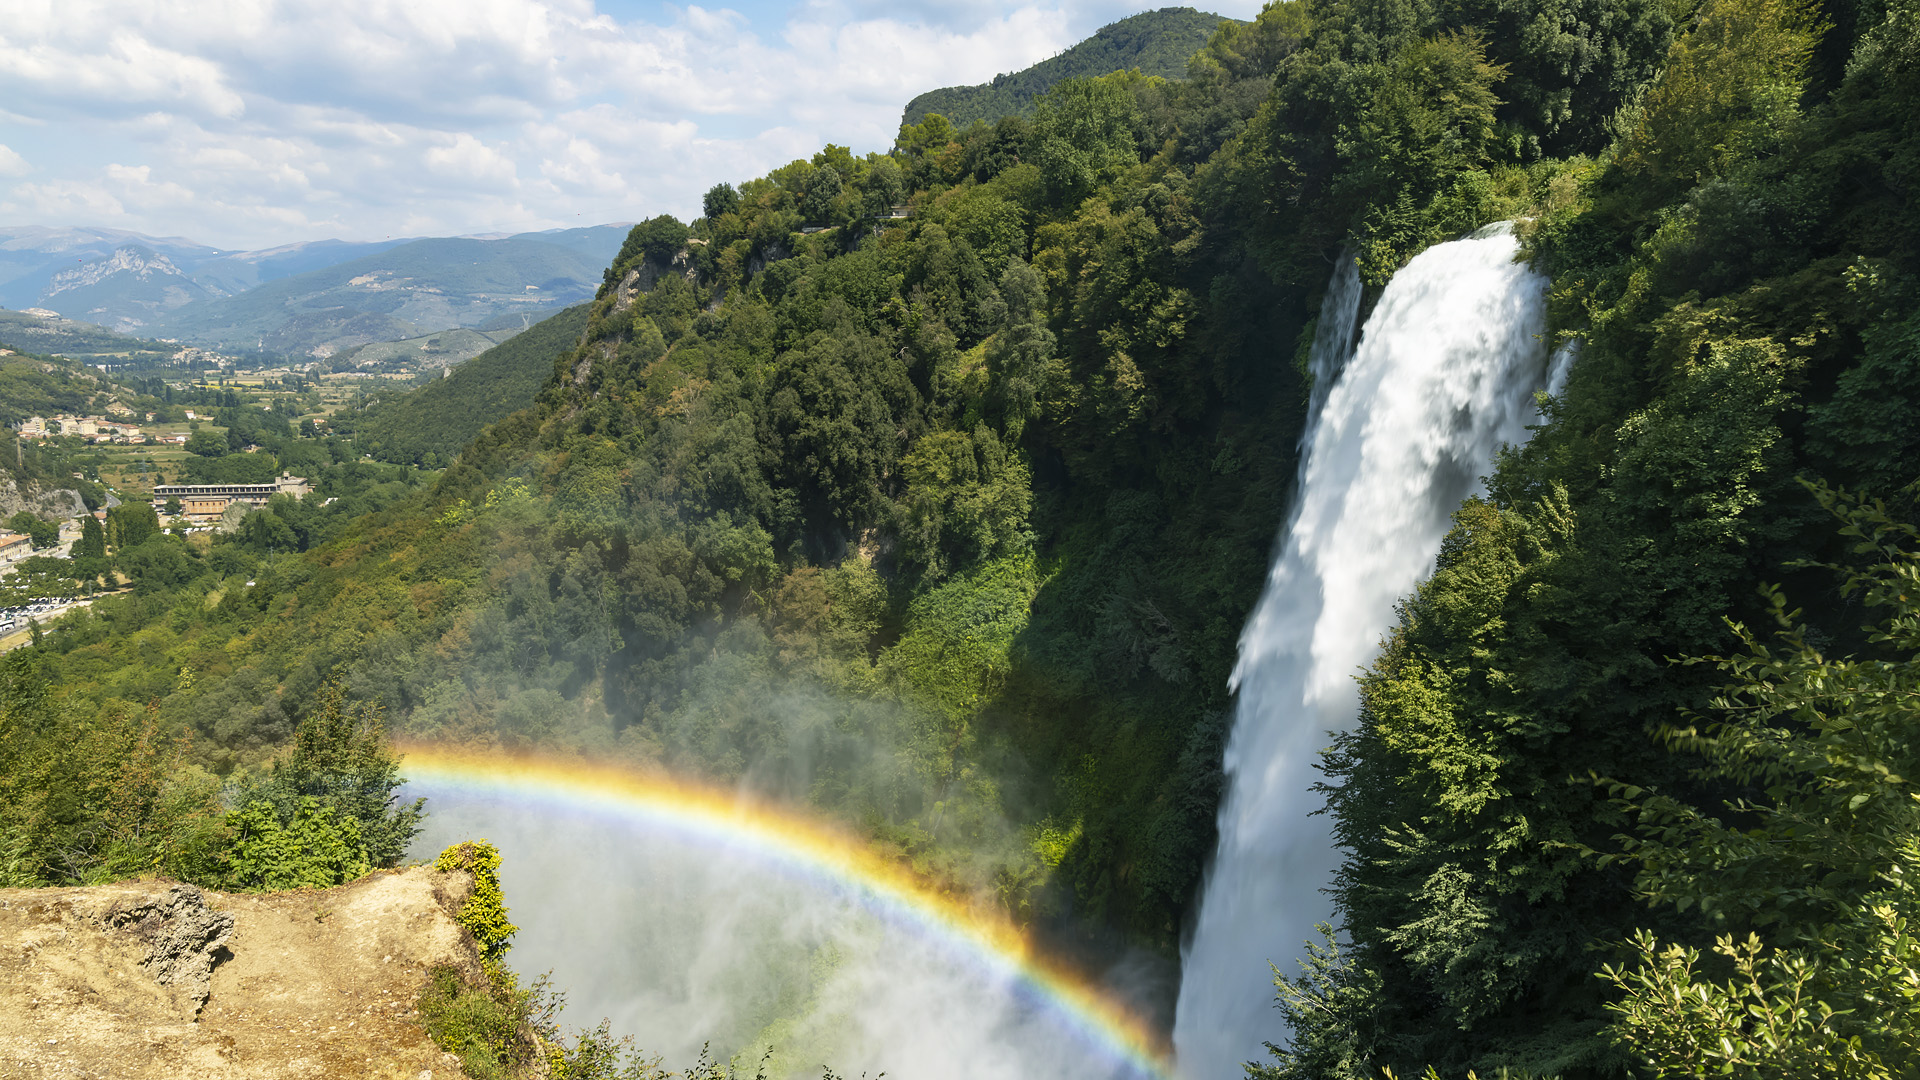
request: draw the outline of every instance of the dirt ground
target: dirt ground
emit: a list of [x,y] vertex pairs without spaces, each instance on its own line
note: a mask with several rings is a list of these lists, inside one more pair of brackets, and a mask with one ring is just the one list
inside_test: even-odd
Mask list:
[[414,1019],[414,1006],[428,967],[444,962],[477,969],[473,945],[451,918],[470,886],[466,876],[415,868],[375,874],[339,888],[260,895],[208,893],[162,881],[67,889],[0,890],[0,1078],[267,1078],[372,1077],[388,1080],[460,1077],[458,1062],[434,1048]]

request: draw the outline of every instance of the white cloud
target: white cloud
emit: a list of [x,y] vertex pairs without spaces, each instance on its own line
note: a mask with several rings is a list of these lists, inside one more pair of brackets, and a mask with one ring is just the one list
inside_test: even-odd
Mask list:
[[512,188],[518,186],[514,161],[496,148],[488,146],[466,131],[453,135],[451,142],[430,147],[425,151],[424,160],[429,170],[445,179],[482,188]]
[[863,152],[889,146],[906,100],[929,88],[990,78],[1049,56],[1109,20],[1148,7],[1081,0],[978,5],[941,0],[881,5],[875,0],[812,0],[756,20],[726,7],[662,6],[661,22],[615,16],[579,0],[65,0],[15,0],[0,36],[0,139],[33,159],[31,182],[23,154],[0,146],[0,224],[101,225],[192,236],[223,246],[263,246],[336,234],[345,238],[506,231],[697,212],[701,193],[718,180],[743,180],[834,141]]
[[79,222],[126,225],[129,219],[125,207],[98,183],[62,179],[39,183],[25,183],[12,186],[0,207],[11,219],[28,224]]

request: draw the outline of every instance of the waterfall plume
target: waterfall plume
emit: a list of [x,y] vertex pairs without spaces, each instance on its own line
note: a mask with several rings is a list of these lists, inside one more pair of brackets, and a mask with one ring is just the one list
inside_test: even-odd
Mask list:
[[1314,785],[1317,759],[1330,731],[1351,726],[1359,704],[1354,677],[1370,661],[1395,619],[1395,605],[1428,574],[1458,504],[1478,491],[1500,445],[1522,442],[1537,416],[1533,395],[1547,380],[1544,328],[1546,280],[1516,260],[1519,245],[1506,227],[1495,227],[1421,253],[1390,280],[1347,360],[1339,310],[1350,328],[1358,292],[1349,260],[1336,269],[1313,347],[1314,387],[1294,503],[1264,590],[1242,634],[1235,671],[1236,711],[1225,754],[1227,786],[1218,817],[1219,839],[1184,962],[1173,1040],[1182,1074],[1195,1080],[1241,1077],[1241,1063],[1265,1057],[1264,1043],[1284,1041],[1284,1028],[1273,1008],[1273,967],[1291,976],[1315,925],[1332,917],[1324,894],[1338,860]]

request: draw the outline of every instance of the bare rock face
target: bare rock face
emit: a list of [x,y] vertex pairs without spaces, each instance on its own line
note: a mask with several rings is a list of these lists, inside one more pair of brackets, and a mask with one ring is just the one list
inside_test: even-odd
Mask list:
[[23,487],[15,477],[0,471],[0,518],[9,517],[23,510],[31,512],[47,520],[67,520],[87,513],[85,504],[78,492],[71,489],[57,489],[44,491],[31,482]]
[[33,509],[43,518],[54,520],[65,520],[79,517],[88,513],[84,501],[77,491],[70,489],[56,489],[45,493],[36,498]]
[[0,518],[9,517],[28,507],[27,500],[23,497],[16,479],[8,475],[0,474]]
[[748,266],[748,276],[757,275],[773,262],[787,258],[790,254],[786,249],[784,244],[777,242],[768,246],[764,252],[749,259]]
[[379,872],[335,889],[227,895],[169,882],[130,882],[84,888],[0,889],[0,1077],[112,1077],[118,1080],[319,1080],[340,1077],[415,1080],[424,1072],[457,1076],[460,1070],[426,1037],[413,1010],[435,964],[479,971],[478,951],[454,917],[472,886],[467,875],[417,868]]
[[641,270],[645,269],[644,261],[641,268],[629,269],[617,286],[615,302],[612,309],[613,314],[624,314],[634,306],[639,295],[650,288],[655,274],[650,272],[643,278]]
[[184,992],[196,1017],[210,993],[212,968],[230,955],[225,946],[232,935],[236,916],[209,908],[200,889],[186,884],[175,884],[166,894],[141,898],[109,909],[103,921],[111,929],[130,934],[146,944],[147,952],[139,965],[162,986],[175,987]]

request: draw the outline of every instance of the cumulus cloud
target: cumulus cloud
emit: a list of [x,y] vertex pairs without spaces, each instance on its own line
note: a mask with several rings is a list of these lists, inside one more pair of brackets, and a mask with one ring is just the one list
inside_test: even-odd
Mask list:
[[466,131],[453,134],[451,141],[429,147],[425,152],[424,159],[429,170],[447,180],[493,190],[518,186],[517,174],[514,161],[499,149],[487,145]]
[[0,102],[0,194],[0,223],[109,226],[198,237],[220,246],[261,246],[332,235],[351,239],[522,230],[697,212],[700,194],[715,181],[747,179],[832,141],[864,152],[889,146],[904,102],[927,88],[983,80],[1046,58],[1108,21],[1152,5],[1066,0],[1046,4],[808,0],[771,12],[664,4],[650,20],[582,0],[106,0],[21,0],[0,28]]

